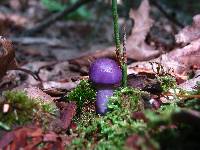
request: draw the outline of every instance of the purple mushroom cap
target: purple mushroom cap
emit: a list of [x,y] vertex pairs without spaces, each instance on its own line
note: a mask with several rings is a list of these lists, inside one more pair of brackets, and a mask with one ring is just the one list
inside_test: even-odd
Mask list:
[[113,90],[114,86],[112,85],[119,84],[120,82],[122,77],[122,73],[120,68],[119,66],[114,60],[106,58],[102,58],[98,59],[90,65],[89,77],[91,81],[95,84],[97,89],[96,106],[96,112],[99,114],[104,115],[107,111],[107,106],[108,98],[112,96],[113,94]]
[[121,81],[122,75],[122,74],[121,70],[119,66],[114,60],[107,58],[99,58],[101,59],[97,59],[94,63],[91,64],[89,74],[90,79],[93,83],[98,84],[107,84],[105,85],[117,84]]

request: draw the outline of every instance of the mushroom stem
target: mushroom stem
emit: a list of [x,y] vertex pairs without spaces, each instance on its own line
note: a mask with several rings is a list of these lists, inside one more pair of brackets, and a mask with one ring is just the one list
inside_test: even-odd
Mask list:
[[113,94],[113,88],[111,87],[98,87],[97,89],[96,104],[96,112],[101,115],[104,115],[107,111],[107,105],[109,97],[111,97]]

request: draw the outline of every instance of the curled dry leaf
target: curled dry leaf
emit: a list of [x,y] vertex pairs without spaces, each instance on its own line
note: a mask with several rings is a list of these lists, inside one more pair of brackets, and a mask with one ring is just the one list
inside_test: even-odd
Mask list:
[[[27,142],[26,139],[28,138],[41,137],[43,133],[42,134],[42,129],[37,127],[31,126],[33,127],[24,127],[16,128],[16,129],[5,134],[0,140],[0,149],[6,148],[9,144],[10,145],[11,149],[19,149],[25,146],[26,146]],[[33,146],[35,146],[39,143],[37,143]]]
[[193,24],[191,26],[187,26],[175,36],[177,44],[178,43],[184,43],[186,44],[191,42],[192,41],[200,38],[200,14],[199,14],[193,17]]
[[[143,61],[141,60],[147,60],[157,57],[155,56],[159,56],[160,52],[153,47],[150,47],[152,46],[146,44],[145,39],[153,23],[153,20],[149,17],[150,12],[150,8],[149,1],[147,0],[143,0],[140,6],[137,10],[131,10],[129,15],[131,19],[133,19],[135,23],[134,27],[132,29],[131,35],[128,37],[126,47],[127,53],[127,57],[130,59]],[[83,56],[73,59],[69,60],[70,63],[73,64],[80,66],[89,66],[90,62],[96,58],[103,57],[111,57],[113,58],[115,54],[115,47],[113,46],[114,47],[110,47],[103,50],[99,50],[95,52],[84,54]]]
[[[158,63],[164,67],[166,72],[171,71],[171,74],[178,77],[179,78],[185,78],[185,77],[190,70],[190,67],[194,65],[195,65],[198,67],[200,67],[200,61],[199,63],[200,55],[200,39],[197,40],[192,42],[188,45],[182,48],[178,48],[166,54],[164,54],[157,58],[150,61],[151,62],[147,61],[134,63],[128,66],[129,69],[128,70],[129,73],[133,73],[137,72],[141,70],[145,70],[151,72],[155,71],[158,66],[156,64]],[[152,65],[150,62],[154,63],[156,65]]]
[[15,52],[12,45],[11,41],[8,40],[0,36],[0,43],[2,47],[3,48],[1,53],[0,54],[0,79],[5,75],[8,70],[16,69],[18,67],[17,63],[15,59]]
[[[190,42],[189,44],[183,47],[177,48],[166,54],[164,54],[159,57],[155,59],[151,60],[151,62],[157,62],[154,64],[158,64],[158,63],[164,67],[166,72],[171,70],[171,74],[177,77],[178,78],[186,79],[188,72],[190,72],[190,67],[195,65],[198,68],[200,68],[200,60],[199,62],[200,56],[200,38],[196,32],[198,26],[198,30],[200,29],[199,25],[200,19],[199,15],[198,15],[194,17],[194,21],[192,25],[185,28],[177,34],[178,35],[176,36],[181,38],[177,42],[181,41],[183,42],[184,38],[181,37],[182,35],[186,36],[191,33],[191,37],[184,41]],[[156,70],[157,65],[153,65],[147,61],[143,61],[145,62],[139,62],[129,65],[128,70],[129,73],[135,73],[144,70],[149,72],[153,72],[153,70]],[[196,29],[193,29],[195,25]],[[194,37],[193,35],[195,35],[195,39]]]

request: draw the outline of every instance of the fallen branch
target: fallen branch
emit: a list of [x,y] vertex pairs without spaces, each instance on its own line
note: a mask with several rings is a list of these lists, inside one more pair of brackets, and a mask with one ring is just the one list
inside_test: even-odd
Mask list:
[[26,30],[20,35],[24,36],[28,36],[33,35],[43,30],[48,27],[54,23],[58,20],[62,18],[66,15],[67,15],[76,10],[81,6],[92,1],[93,0],[80,0],[73,5],[69,7],[67,7],[61,11],[55,14],[54,14],[40,23],[39,23],[32,28]]

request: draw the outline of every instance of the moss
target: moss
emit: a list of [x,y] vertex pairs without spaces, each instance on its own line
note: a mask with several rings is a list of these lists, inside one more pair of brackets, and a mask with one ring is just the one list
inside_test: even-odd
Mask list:
[[[108,104],[109,112],[104,116],[99,116],[92,112],[85,113],[83,118],[80,117],[77,121],[78,128],[76,132],[77,136],[73,140],[71,145],[66,148],[71,149],[86,149],[105,150],[109,149],[118,150],[125,149],[125,142],[128,137],[133,134],[137,134],[145,139],[146,135],[152,136],[148,139],[152,144],[155,149],[159,149],[159,136],[163,139],[164,134],[162,134],[160,130],[157,130],[160,126],[165,125],[171,125],[171,114],[180,110],[179,106],[175,103],[167,105],[163,105],[160,109],[152,111],[153,110],[144,110],[144,113],[149,122],[145,122],[142,120],[134,120],[131,116],[132,112],[137,111],[143,110],[141,103],[142,97],[148,93],[132,88],[127,87],[125,88],[120,88],[114,92],[114,96],[110,98]],[[176,129],[172,129],[170,134],[165,136],[168,138],[168,136],[174,136],[178,133]],[[139,145],[141,149],[146,149],[144,144],[140,143]]]
[[9,127],[11,127],[15,125],[23,125],[27,123],[29,123],[33,121],[38,121],[44,125],[45,124],[49,121],[50,118],[53,118],[53,115],[56,115],[57,107],[52,103],[45,103],[39,100],[31,99],[26,95],[26,93],[18,91],[9,91],[4,93],[4,100],[0,102],[0,107],[3,108],[4,104],[9,104],[9,108],[8,112],[0,112],[0,114],[1,122]]
[[168,90],[170,89],[175,89],[177,84],[176,81],[177,80],[173,77],[169,75],[164,75],[166,76],[158,76],[158,80],[161,84],[161,86],[164,92],[170,91]]
[[158,110],[154,111],[150,110],[145,110],[145,115],[148,120],[148,128],[152,128],[156,127],[160,125],[166,125],[171,123],[171,115],[174,113],[179,111],[180,109],[176,103],[171,103],[173,104],[165,105],[161,106]]
[[78,114],[80,114],[82,110],[82,108],[84,104],[85,103],[89,101],[94,101],[96,97],[96,91],[93,85],[87,80],[81,80],[80,84],[73,90],[69,93],[67,95],[67,99],[73,101],[75,101],[77,104],[77,110]]
[[77,125],[78,123],[78,129],[77,131],[78,137],[74,139],[72,143],[68,148],[69,149],[77,148],[86,149],[97,149],[95,150],[112,149],[116,150],[119,149],[123,149],[126,138],[133,133],[139,133],[143,135],[146,128],[146,124],[142,121],[136,121],[132,120],[131,115],[132,111],[136,111],[140,108],[139,101],[141,98],[141,94],[142,92],[136,89],[130,88],[121,88],[114,92],[114,96],[110,98],[108,106],[109,112],[104,116],[95,115],[95,113],[89,113],[85,114],[87,118],[91,119],[78,120]]

